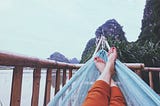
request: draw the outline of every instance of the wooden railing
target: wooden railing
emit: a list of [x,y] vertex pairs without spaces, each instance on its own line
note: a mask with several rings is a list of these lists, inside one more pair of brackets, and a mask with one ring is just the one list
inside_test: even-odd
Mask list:
[[[143,71],[145,71],[149,73],[149,85],[151,88],[154,89],[153,76],[152,74],[155,72],[156,72],[156,74],[158,74],[158,78],[157,79],[159,79],[159,80],[157,80],[156,84],[158,84],[159,86],[160,87],[160,68],[153,68],[153,67],[144,67]],[[160,90],[160,88],[159,89]],[[160,92],[160,91],[159,92]]]
[[[41,73],[41,69],[44,68],[46,69],[46,77],[45,88],[44,101],[43,105],[46,106],[47,104],[50,100],[51,91],[51,87],[52,75],[53,69],[57,71],[53,73],[57,74],[56,75],[55,91],[54,94],[56,94],[60,89],[60,76],[61,72],[63,72],[62,79],[62,86],[65,85],[67,77],[66,79],[67,72],[69,75],[69,80],[72,76],[72,71],[75,70],[79,69],[83,64],[73,65],[75,64],[70,64],[59,62],[57,62],[45,59],[41,59],[37,58],[29,57],[21,55],[14,54],[12,53],[0,52],[0,66],[10,66],[14,67],[13,70],[12,84],[10,102],[10,106],[20,106],[21,100],[21,96],[22,80],[24,68],[29,67],[34,69],[33,74],[33,84],[32,91],[31,106],[38,106],[39,97],[40,81]],[[138,75],[141,76],[141,72],[142,70],[147,71],[149,71],[150,81],[150,85],[153,89],[152,75],[152,71],[156,71],[160,72],[160,68],[144,68],[144,64],[139,63],[137,64],[132,64],[126,63],[127,66],[133,70],[135,70]]]
[[[23,71],[24,67],[29,67],[34,68],[33,75],[33,86],[32,91],[31,106],[38,106],[39,96],[40,80],[41,74],[41,70],[42,68],[46,68],[47,69],[46,80],[45,89],[44,106],[50,101],[50,95],[52,75],[52,69],[56,69],[56,82],[55,93],[57,93],[59,91],[60,87],[60,69],[63,69],[63,85],[65,84],[66,80],[66,70],[69,70],[69,76],[71,79],[72,75],[72,71],[73,69],[77,69],[81,66],[79,65],[67,64],[65,63],[57,62],[49,60],[41,59],[30,57],[19,55],[18,55],[11,53],[0,52],[0,66],[12,66],[14,67],[13,70],[12,84],[10,101],[10,105],[13,106],[20,106],[21,99],[21,95],[22,81]],[[1,84],[0,86],[2,86]]]

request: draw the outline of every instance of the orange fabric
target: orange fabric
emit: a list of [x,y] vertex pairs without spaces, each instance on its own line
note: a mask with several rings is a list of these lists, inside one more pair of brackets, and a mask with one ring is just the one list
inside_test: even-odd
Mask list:
[[108,84],[105,82],[101,80],[97,80],[99,81],[96,81],[94,85],[93,85],[89,91],[87,96],[83,104],[83,106],[108,106],[109,102],[110,95],[109,91],[110,93],[110,88],[109,84]]
[[125,106],[125,101],[121,92],[119,88],[117,87],[110,87],[110,85],[105,82],[101,80],[97,80],[99,81],[96,81],[94,85],[93,85],[89,91],[87,96],[82,106],[110,106],[108,105],[113,106]]
[[110,102],[110,106],[125,106],[126,103],[125,102],[123,95],[120,90],[119,88],[114,86],[115,87],[111,87],[111,95]]

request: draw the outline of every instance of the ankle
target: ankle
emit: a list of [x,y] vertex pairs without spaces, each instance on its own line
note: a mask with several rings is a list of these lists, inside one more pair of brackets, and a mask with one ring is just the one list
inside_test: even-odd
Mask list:
[[108,59],[108,63],[113,64],[115,63],[115,60],[111,59]]

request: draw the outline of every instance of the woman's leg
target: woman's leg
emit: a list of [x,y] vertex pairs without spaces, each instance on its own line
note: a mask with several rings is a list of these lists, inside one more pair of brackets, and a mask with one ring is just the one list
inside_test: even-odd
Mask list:
[[100,70],[101,74],[99,78],[96,80],[102,80],[109,84],[110,85],[112,75],[114,74],[114,67],[115,63],[114,65],[116,58],[117,60],[117,51],[115,47],[113,47],[109,50],[108,55],[108,61],[105,66],[105,62],[101,59],[99,58],[98,57],[96,62],[95,60],[96,67]]
[[[110,88],[111,86],[111,91],[110,104],[109,102],[110,106],[125,106],[126,102],[125,104],[125,100],[122,93],[119,88],[115,83],[113,79],[111,79]],[[97,58],[98,61],[101,62],[101,65],[97,65],[99,64],[98,62],[96,65],[98,69],[101,73],[103,72],[106,64],[101,58]],[[114,60],[116,59],[115,56],[116,57],[114,53],[114,57],[112,56],[112,60],[116,61]],[[111,51],[110,49],[109,53],[109,57],[110,55],[111,53],[115,51]],[[111,58],[110,56],[109,59],[108,63],[109,61],[110,63]],[[113,74],[115,72],[112,70],[111,70]],[[113,69],[114,69],[115,68],[110,68]]]
[[110,102],[110,106],[126,106],[126,103],[123,95],[121,91],[117,85],[115,84],[114,80],[111,80],[111,95]]
[[110,53],[108,59],[108,61],[105,66],[104,63],[104,62],[100,60],[98,59],[100,58],[95,59],[95,63],[97,67],[98,68],[102,68],[104,65],[105,67],[103,70],[103,71],[100,76],[95,83],[91,88],[89,91],[87,96],[83,104],[83,106],[107,106],[109,105],[110,93],[111,93],[110,90],[110,86],[111,78],[114,72],[114,63],[117,57],[117,52],[115,48],[112,48],[110,51]]
[[[106,73],[109,73],[107,72],[105,72],[105,73],[102,78],[102,75],[101,77],[102,73],[100,76],[99,79],[95,82],[89,91],[85,100],[83,104],[83,106],[107,106],[109,105],[110,93],[111,93],[110,90],[110,84],[109,86],[111,75],[109,75],[105,76]],[[95,62],[96,66],[100,68],[105,67],[105,64],[97,58],[94,62]],[[110,78],[107,78],[108,77]]]

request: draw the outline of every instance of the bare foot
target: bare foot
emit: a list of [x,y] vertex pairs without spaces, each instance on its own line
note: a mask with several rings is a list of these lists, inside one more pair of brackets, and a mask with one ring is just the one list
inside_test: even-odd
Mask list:
[[106,65],[105,61],[99,57],[95,57],[94,60],[96,66],[98,70],[102,73]]
[[[96,66],[98,70],[102,73],[106,65],[107,64],[103,61],[105,60],[103,60],[99,57],[95,57],[94,61]],[[117,88],[117,86],[114,81],[115,80],[111,79],[111,86],[110,84],[111,87],[116,86]]]
[[[102,73],[106,65],[106,62],[102,59],[99,57],[95,57],[94,60],[96,66],[98,70]],[[111,47],[111,48],[108,52],[108,62],[111,62],[112,63],[116,61],[117,57],[117,51],[115,47]]]
[[117,58],[117,51],[115,47],[111,47],[111,48],[108,52],[108,61],[111,62],[115,62]]

